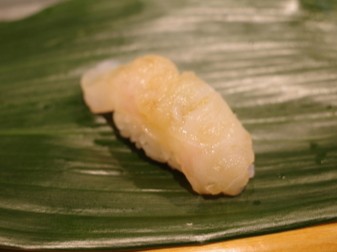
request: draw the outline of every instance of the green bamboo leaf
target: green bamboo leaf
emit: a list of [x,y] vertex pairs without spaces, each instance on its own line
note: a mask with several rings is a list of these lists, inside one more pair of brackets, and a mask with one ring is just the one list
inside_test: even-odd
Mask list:
[[[264,1],[138,0],[114,1],[70,0],[45,10],[38,14],[20,21],[0,23],[0,246],[41,249],[70,248],[135,248],[215,241],[284,230],[337,220],[337,46],[337,7],[335,1],[293,0]],[[239,197],[204,197],[193,194],[188,184],[182,175],[148,159],[111,128],[109,116],[104,117],[92,115],[82,101],[79,79],[83,72],[99,61],[111,58],[121,63],[147,53],[158,53],[169,57],[183,69],[194,71],[218,90],[229,103],[253,136],[256,155],[256,176]]]

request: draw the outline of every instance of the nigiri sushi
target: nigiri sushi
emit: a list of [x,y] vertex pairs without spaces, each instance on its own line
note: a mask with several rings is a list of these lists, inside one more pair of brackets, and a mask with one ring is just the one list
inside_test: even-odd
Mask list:
[[174,63],[167,58],[157,55],[147,55],[138,58],[127,64],[118,66],[113,62],[106,62],[88,71],[82,76],[81,85],[84,96],[84,101],[93,113],[100,113],[113,112],[113,120],[121,135],[131,140],[138,148],[142,148],[147,156],[157,161],[166,163],[171,167],[180,171],[184,174],[195,192],[202,194],[218,195],[216,194],[237,195],[244,189],[250,178],[254,177],[254,155],[251,136],[245,129],[220,94],[199,78],[192,72],[184,72],[180,73]]

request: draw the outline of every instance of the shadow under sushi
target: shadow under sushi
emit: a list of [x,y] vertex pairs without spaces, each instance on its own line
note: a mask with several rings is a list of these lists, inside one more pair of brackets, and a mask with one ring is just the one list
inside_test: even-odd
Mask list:
[[142,160],[143,160],[148,163],[152,166],[155,166],[160,169],[165,170],[165,172],[169,172],[171,173],[174,180],[177,181],[180,186],[189,193],[194,195],[198,195],[198,194],[194,192],[191,186],[184,175],[180,172],[172,169],[165,163],[158,162],[148,157],[143,150],[136,147],[136,145],[127,138],[123,137],[117,127],[113,120],[113,113],[105,113],[100,115],[106,120],[106,121],[113,130],[114,133],[117,139],[124,144],[134,153]]

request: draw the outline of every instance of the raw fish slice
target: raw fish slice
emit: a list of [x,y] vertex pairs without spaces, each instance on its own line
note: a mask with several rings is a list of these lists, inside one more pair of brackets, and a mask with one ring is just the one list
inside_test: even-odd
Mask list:
[[138,58],[129,64],[118,67],[114,64],[103,64],[85,74],[82,79],[82,86],[85,101],[93,113],[114,112],[113,119],[121,134],[135,143],[138,148],[142,148],[148,156],[158,161],[167,163],[173,168],[183,172],[195,191],[200,194],[218,194],[237,195],[243,190],[250,178],[254,176],[254,155],[251,137],[231,110],[220,94],[191,72],[184,72],[180,74],[174,64],[169,60],[156,54]]

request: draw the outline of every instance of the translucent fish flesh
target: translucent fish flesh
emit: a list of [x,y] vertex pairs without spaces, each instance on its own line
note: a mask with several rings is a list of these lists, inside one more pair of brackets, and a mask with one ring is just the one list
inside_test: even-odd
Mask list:
[[90,70],[83,75],[81,83],[85,102],[93,113],[100,113],[113,112],[113,119],[122,136],[130,139],[138,148],[142,148],[146,155],[157,161],[166,163],[174,169],[181,171],[190,183],[194,191],[200,194],[218,194],[237,195],[244,189],[250,178],[254,177],[254,155],[251,136],[245,129],[220,94],[199,78],[192,72],[179,72],[174,64],[169,59],[156,55],[148,55],[136,59],[129,64],[117,66],[115,62],[105,62]]

